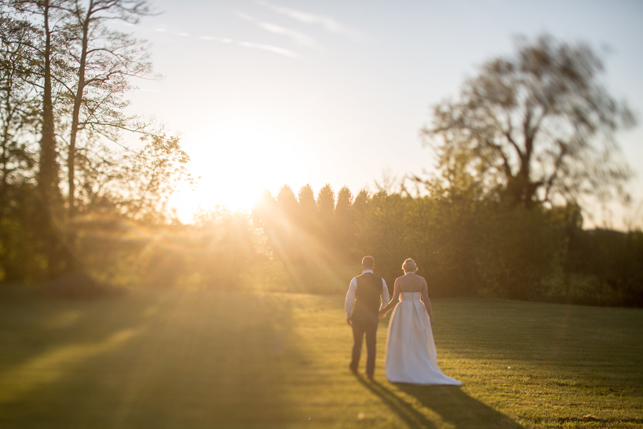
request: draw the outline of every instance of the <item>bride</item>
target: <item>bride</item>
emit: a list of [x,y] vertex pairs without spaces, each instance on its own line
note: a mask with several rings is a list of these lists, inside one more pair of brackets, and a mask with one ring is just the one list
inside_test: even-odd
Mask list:
[[437,354],[431,328],[433,321],[431,305],[429,300],[427,284],[424,278],[415,274],[417,267],[415,261],[409,258],[405,260],[402,266],[405,275],[397,278],[394,285],[394,295],[389,304],[380,311],[380,317],[385,317],[388,312],[395,307],[389,324],[387,336],[385,372],[387,379],[392,382],[419,384],[438,384],[461,385],[462,383],[442,373],[437,363]]

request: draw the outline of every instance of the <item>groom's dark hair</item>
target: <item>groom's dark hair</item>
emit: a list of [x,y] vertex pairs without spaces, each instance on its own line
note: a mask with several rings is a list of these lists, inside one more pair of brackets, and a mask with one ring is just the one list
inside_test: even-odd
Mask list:
[[374,258],[371,256],[364,256],[362,260],[362,267],[366,269],[372,269],[374,265]]

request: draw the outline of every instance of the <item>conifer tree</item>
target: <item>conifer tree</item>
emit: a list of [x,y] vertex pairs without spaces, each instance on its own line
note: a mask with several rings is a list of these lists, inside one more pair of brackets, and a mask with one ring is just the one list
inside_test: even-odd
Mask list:
[[345,186],[340,189],[337,195],[337,201],[335,211],[335,220],[334,241],[336,249],[344,261],[348,263],[351,254],[354,237],[354,214],[351,206],[353,202],[353,197],[350,189]]
[[327,184],[319,191],[316,203],[317,203],[317,208],[319,215],[319,240],[329,247],[332,247],[333,238],[333,234],[335,227],[335,220],[334,216],[335,208],[335,197],[334,192],[329,184]]
[[318,224],[318,214],[317,205],[312,187],[308,184],[306,184],[298,191],[299,209],[300,212],[299,217],[299,224],[303,231],[307,232],[309,234],[315,235]]

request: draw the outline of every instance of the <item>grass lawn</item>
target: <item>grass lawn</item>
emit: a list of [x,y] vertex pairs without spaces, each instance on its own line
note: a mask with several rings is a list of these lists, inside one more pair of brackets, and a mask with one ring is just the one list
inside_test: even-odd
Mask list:
[[126,299],[83,302],[70,302],[0,295],[0,428],[337,428],[485,428],[580,427],[584,428],[643,427],[643,310],[587,307],[494,300],[462,299],[434,300],[435,324],[434,328],[439,362],[445,373],[464,382],[464,387],[390,384],[383,373],[387,318],[380,324],[377,367],[374,383],[352,375],[347,368],[351,344],[351,331],[344,321],[342,296],[165,291],[136,293]]

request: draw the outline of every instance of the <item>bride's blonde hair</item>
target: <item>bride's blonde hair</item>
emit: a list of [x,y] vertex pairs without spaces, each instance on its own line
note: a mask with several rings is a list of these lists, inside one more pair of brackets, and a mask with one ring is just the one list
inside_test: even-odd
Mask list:
[[413,259],[409,258],[407,258],[404,262],[402,266],[402,269],[406,272],[416,272],[418,268],[417,265]]

